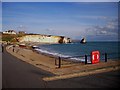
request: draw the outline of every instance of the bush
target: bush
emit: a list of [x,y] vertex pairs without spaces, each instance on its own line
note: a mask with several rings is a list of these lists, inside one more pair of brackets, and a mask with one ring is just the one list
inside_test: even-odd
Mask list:
[[12,35],[2,34],[2,41],[11,41],[14,37],[15,39],[16,35]]

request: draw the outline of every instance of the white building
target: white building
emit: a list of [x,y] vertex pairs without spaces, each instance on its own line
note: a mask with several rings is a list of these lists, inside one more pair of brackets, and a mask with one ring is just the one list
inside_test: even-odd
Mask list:
[[18,34],[13,30],[10,30],[2,32],[4,34]]

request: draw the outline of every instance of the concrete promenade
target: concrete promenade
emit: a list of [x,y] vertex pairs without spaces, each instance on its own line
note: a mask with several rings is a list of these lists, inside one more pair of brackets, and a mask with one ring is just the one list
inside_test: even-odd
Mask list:
[[79,76],[71,78],[66,79],[62,79],[47,81],[42,78],[49,77],[54,77],[55,75],[49,72],[43,70],[27,63],[23,61],[22,61],[15,57],[5,51],[4,52],[2,55],[2,88],[114,88],[119,87],[120,79],[120,70],[107,72],[96,74],[89,75],[85,76]]

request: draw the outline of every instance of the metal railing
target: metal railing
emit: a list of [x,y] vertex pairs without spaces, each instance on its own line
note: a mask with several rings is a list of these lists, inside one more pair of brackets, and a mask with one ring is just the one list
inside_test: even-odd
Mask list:
[[[86,55],[88,54],[79,56],[65,57],[59,57],[55,58],[55,65],[59,68],[61,68],[62,65],[75,64],[80,64],[80,63],[84,64],[88,64],[88,63],[88,56],[90,60],[89,61],[91,61],[91,55]],[[107,62],[108,58],[108,54],[106,53],[102,53],[101,56],[103,55],[104,57],[104,62]],[[81,58],[85,60],[83,61],[77,61],[73,59],[70,58]],[[90,62],[89,64],[91,64]],[[63,62],[65,63],[62,63]]]

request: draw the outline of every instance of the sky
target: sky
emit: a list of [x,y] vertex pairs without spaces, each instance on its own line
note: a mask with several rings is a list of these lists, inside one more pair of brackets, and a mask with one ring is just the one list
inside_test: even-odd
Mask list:
[[82,37],[86,37],[87,40],[92,41],[117,41],[118,39],[118,3],[116,2],[3,2],[2,5],[2,31],[5,31],[11,29],[18,31],[22,30],[23,31],[27,31],[25,32],[32,33],[47,34],[65,36],[69,37],[73,39],[81,39]]
[[1,0],[4,2],[119,2],[119,0]]

